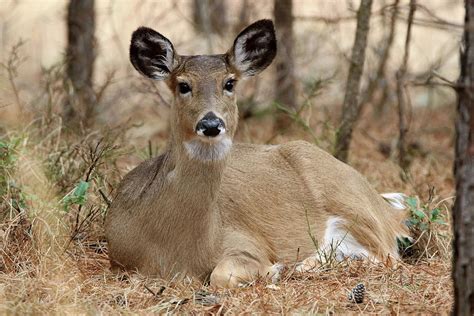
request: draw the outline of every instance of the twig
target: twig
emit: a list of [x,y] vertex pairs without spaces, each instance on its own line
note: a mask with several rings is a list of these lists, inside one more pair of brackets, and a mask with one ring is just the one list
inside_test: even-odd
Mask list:
[[163,286],[160,287],[157,292],[155,292],[149,288],[146,284],[144,284],[144,288],[149,292],[155,297],[159,297],[162,294],[166,288]]
[[[415,4],[416,8],[421,10],[425,12],[431,19],[422,18],[420,17],[411,19],[413,25],[421,26],[424,27],[435,28],[443,30],[451,30],[456,29],[461,31],[465,27],[461,24],[459,24],[448,21],[437,16],[425,6],[419,4]],[[409,21],[411,16],[405,17],[399,16],[404,20]]]
[[19,110],[22,115],[24,114],[24,108],[20,98],[19,91],[15,82],[15,78],[17,74],[17,69],[25,59],[20,58],[18,50],[23,46],[25,42],[20,39],[12,48],[10,53],[6,64],[0,62],[0,64],[6,71],[8,76],[8,80],[12,89],[15,99],[17,105]]
[[117,70],[112,70],[106,74],[106,77],[104,83],[97,89],[96,96],[96,102],[98,103],[100,102],[102,98],[104,93],[110,85],[114,83],[114,79],[116,71]]
[[152,144],[151,140],[148,140],[148,150],[149,158],[152,158],[153,157],[153,153]]
[[[308,21],[321,22],[328,24],[338,24],[342,22],[350,22],[356,19],[358,15],[343,16],[331,18],[329,18],[325,16],[315,16],[295,15],[294,18],[296,20]],[[385,10],[390,8],[393,5],[387,5],[382,7],[378,10],[371,13],[372,18],[373,17],[378,16],[383,14]],[[355,10],[349,10],[352,12]]]
[[99,192],[101,196],[107,205],[109,208],[111,204],[111,201],[107,196],[102,190],[103,189],[98,189]]
[[458,86],[457,85],[455,82],[451,81],[440,74],[436,71],[432,71],[432,75],[437,78],[449,84],[454,87]]

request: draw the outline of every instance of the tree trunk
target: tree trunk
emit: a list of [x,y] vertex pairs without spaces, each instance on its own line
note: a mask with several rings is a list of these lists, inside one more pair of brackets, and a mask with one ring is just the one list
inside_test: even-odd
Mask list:
[[213,34],[224,35],[227,29],[227,12],[225,2],[227,1],[221,0],[193,0],[193,13],[194,25],[196,30],[201,33],[208,34]]
[[94,0],[70,0],[68,7],[67,20],[67,74],[73,89],[73,93],[69,95],[63,114],[65,122],[69,128],[71,126],[89,125],[93,122],[94,106],[96,100],[92,81],[95,56],[94,43],[95,20],[94,7]]
[[[373,103],[375,94],[382,87],[382,96],[377,104],[377,106],[373,105],[374,111],[378,116],[380,115],[386,102],[388,86],[386,72],[387,64],[390,58],[390,54],[393,44],[395,36],[396,20],[397,22],[399,0],[394,0],[393,4],[391,5],[392,11],[390,15],[388,34],[385,39],[375,75],[370,81],[365,94],[361,102],[361,107],[368,103]],[[383,23],[387,23],[387,19],[383,19]]]
[[354,44],[352,49],[351,60],[342,111],[341,122],[338,130],[336,136],[335,153],[335,157],[342,161],[346,162],[348,158],[348,152],[352,135],[352,131],[360,112],[359,92],[360,86],[360,80],[362,75],[365,59],[365,53],[367,45],[367,39],[369,31],[369,26],[371,14],[372,0],[361,0],[360,6],[357,15],[357,26]]
[[455,293],[454,315],[474,315],[474,0],[465,0],[466,15],[465,20],[465,27],[460,61],[461,67],[458,89],[458,102],[456,126],[456,147],[455,152],[456,156],[454,168],[456,183],[456,199],[453,210],[454,248],[454,259],[453,274]]
[[237,22],[233,27],[234,33],[238,34],[241,31],[247,26],[250,24],[250,20],[251,12],[252,12],[254,8],[252,3],[250,3],[250,0],[243,0],[242,5],[240,9],[239,17]]
[[[293,15],[292,0],[274,0],[274,19],[277,36],[278,48],[276,59],[276,92],[275,101],[282,107],[291,110],[297,108],[295,88],[294,62],[293,55],[294,40],[293,35]],[[276,129],[286,128],[291,122],[289,116],[282,111],[277,114]]]
[[406,118],[407,109],[405,95],[405,81],[408,65],[410,41],[411,41],[411,33],[415,11],[416,11],[416,0],[410,0],[410,5],[405,42],[404,54],[402,63],[396,75],[397,85],[397,91],[399,122],[399,136],[398,143],[399,165],[402,170],[402,179],[407,181],[408,173],[408,169],[412,159],[408,156],[406,137],[408,130],[408,124]]

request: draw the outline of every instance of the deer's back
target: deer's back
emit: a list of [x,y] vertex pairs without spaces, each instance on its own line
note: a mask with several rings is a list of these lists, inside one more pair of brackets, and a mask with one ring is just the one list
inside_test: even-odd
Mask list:
[[375,254],[394,254],[395,237],[404,230],[392,215],[393,211],[383,199],[355,169],[341,162],[316,146],[303,141],[296,141],[281,145],[271,146],[236,144],[224,176],[219,198],[219,206],[225,215],[226,225],[234,226],[251,231],[267,243],[267,247],[278,261],[294,260],[298,250],[300,259],[313,254],[316,246],[313,241],[322,242],[328,218],[342,218],[347,224],[345,228]]

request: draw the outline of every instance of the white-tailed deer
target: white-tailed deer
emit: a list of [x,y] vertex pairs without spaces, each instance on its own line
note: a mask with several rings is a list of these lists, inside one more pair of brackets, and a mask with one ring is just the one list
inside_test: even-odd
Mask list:
[[[105,220],[111,266],[137,270],[146,275],[169,277],[178,273],[205,279],[209,276],[211,284],[222,286],[234,286],[261,276],[277,277],[282,264],[294,263],[298,254],[303,260],[298,266],[299,271],[310,270],[317,261],[316,253],[335,246],[336,258],[370,258],[374,260],[398,259],[397,237],[407,233],[402,221],[403,214],[381,197],[357,171],[313,145],[300,140],[281,145],[232,144],[238,121],[235,88],[241,79],[258,74],[271,63],[276,53],[276,43],[273,24],[270,20],[261,20],[249,26],[238,35],[230,51],[221,55],[183,56],[177,54],[169,40],[152,29],[142,27],[133,32],[130,50],[131,62],[140,73],[152,79],[166,81],[175,98],[171,113],[169,143],[165,153],[142,163],[124,177]],[[402,197],[397,195],[386,196],[395,203]]]

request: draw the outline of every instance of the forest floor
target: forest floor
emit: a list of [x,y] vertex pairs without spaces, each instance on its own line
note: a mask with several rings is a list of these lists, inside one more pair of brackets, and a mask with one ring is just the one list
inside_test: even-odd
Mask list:
[[[454,107],[414,109],[409,130],[411,163],[407,179],[403,181],[392,149],[398,132],[396,115],[390,112],[375,118],[372,113],[364,113],[355,132],[350,154],[350,164],[366,176],[379,192],[403,192],[412,198],[409,203],[417,244],[410,257],[394,267],[360,261],[345,261],[327,266],[314,273],[295,274],[290,263],[279,283],[273,286],[259,279],[252,286],[230,290],[213,288],[194,280],[175,281],[148,278],[135,274],[116,275],[110,271],[102,222],[107,206],[106,198],[112,196],[119,179],[149,153],[147,146],[137,149],[133,142],[114,130],[90,132],[79,137],[63,134],[54,117],[40,119],[21,130],[8,132],[0,141],[0,193],[2,197],[0,208],[0,314],[95,314],[175,312],[180,313],[279,313],[338,313],[415,313],[448,314],[452,306],[450,210],[454,193],[453,172]],[[319,141],[298,127],[290,134],[273,137],[268,118],[252,118],[240,123],[237,140],[264,143],[268,140],[277,143],[303,138],[316,142],[327,151],[330,147],[331,130],[329,122],[334,122],[335,115],[328,115],[327,110],[314,110],[308,121]],[[348,300],[348,292],[359,283],[364,283],[367,292],[363,303],[357,304]],[[155,141],[162,146],[165,140],[158,137]]]

